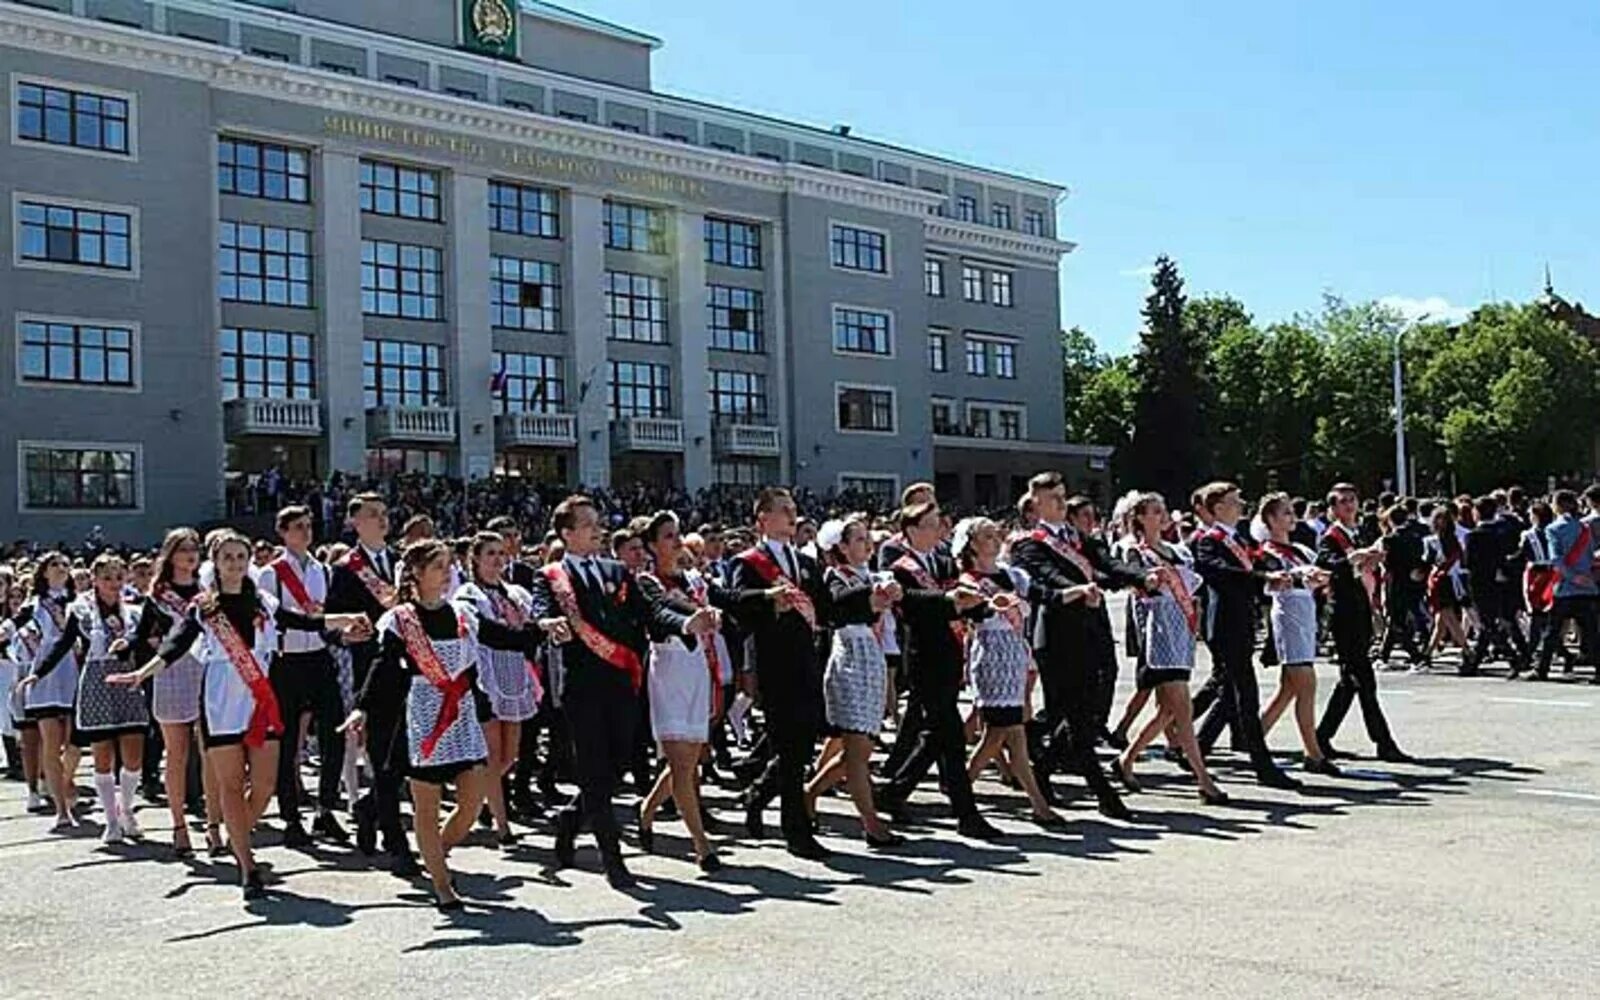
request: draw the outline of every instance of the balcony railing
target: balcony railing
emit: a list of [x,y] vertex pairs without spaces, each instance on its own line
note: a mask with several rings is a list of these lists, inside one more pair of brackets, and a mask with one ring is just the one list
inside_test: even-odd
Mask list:
[[456,410],[450,407],[425,407],[381,406],[367,409],[367,432],[369,441],[373,443],[400,442],[429,442],[446,443],[455,441]]
[[224,403],[224,429],[228,438],[258,436],[281,437],[318,437],[323,433],[320,406],[316,399],[285,400],[281,399],[234,399]]
[[682,452],[684,448],[683,424],[681,420],[665,418],[628,417],[613,421],[613,446],[623,451],[658,452]]
[[577,444],[575,415],[524,412],[500,415],[495,418],[495,433],[498,446],[502,448],[533,447],[572,447]]
[[774,426],[732,423],[718,425],[715,437],[717,449],[721,454],[746,457],[778,457],[781,453],[781,437],[779,429]]

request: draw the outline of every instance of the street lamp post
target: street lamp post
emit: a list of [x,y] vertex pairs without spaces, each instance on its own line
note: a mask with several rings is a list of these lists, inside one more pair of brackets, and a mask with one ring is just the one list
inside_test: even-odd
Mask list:
[[[1405,427],[1404,386],[1401,353],[1402,342],[1407,326],[1402,326],[1395,335],[1393,345],[1393,380],[1395,435],[1395,492],[1398,497],[1408,496],[1408,471]],[[1430,313],[1421,315],[1411,322],[1409,326],[1419,325],[1431,317]]]

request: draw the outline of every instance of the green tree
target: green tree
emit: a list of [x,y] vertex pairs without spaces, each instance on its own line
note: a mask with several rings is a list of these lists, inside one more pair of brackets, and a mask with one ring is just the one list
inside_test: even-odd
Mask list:
[[1204,343],[1185,319],[1183,282],[1175,263],[1164,255],[1156,259],[1151,291],[1143,311],[1145,323],[1135,361],[1136,388],[1132,442],[1123,468],[1132,482],[1172,497],[1185,496],[1208,470],[1204,431],[1207,356]]
[[1371,493],[1393,482],[1394,466],[1392,354],[1394,339],[1404,327],[1400,313],[1372,302],[1351,304],[1327,293],[1321,313],[1313,317],[1297,317],[1297,322],[1309,325],[1324,342],[1327,354],[1326,391],[1312,440],[1314,453],[1309,470],[1313,488],[1319,491],[1336,480],[1348,480]]
[[1111,359],[1102,353],[1091,336],[1080,328],[1075,326],[1060,335],[1065,426],[1067,440],[1098,443],[1087,437],[1079,415],[1084,394],[1091,379],[1111,363]]

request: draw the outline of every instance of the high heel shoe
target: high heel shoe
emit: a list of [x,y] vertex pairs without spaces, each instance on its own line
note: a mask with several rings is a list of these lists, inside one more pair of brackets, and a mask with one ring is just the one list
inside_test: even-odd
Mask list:
[[1115,766],[1115,770],[1119,778],[1129,793],[1138,793],[1143,791],[1142,786],[1132,773],[1129,764],[1119,757]]
[[220,832],[220,824],[208,824],[206,828],[206,837],[207,853],[209,857],[214,858],[222,857],[228,853]]
[[248,901],[264,898],[265,894],[264,884],[259,868],[252,868],[246,875],[243,885],[243,898]]
[[701,857],[696,861],[699,868],[703,873],[712,874],[721,870],[723,866],[722,862],[718,854],[714,850]]
[[178,860],[188,860],[193,858],[195,853],[192,846],[187,828],[181,826],[175,830],[172,848],[174,858]]
[[1214,787],[1209,790],[1203,788],[1199,790],[1198,794],[1201,801],[1208,806],[1226,806],[1230,801],[1229,796],[1219,788]]
[[905,841],[903,837],[891,831],[886,831],[884,835],[878,836],[868,833],[864,834],[865,843],[870,850],[884,850],[893,849],[904,845]]

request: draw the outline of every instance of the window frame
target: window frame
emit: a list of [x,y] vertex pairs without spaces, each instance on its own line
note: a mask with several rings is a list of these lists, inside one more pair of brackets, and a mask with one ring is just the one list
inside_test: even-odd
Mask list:
[[[1001,308],[1015,308],[1015,273],[1009,270],[991,269],[987,271],[986,282],[989,305]],[[1004,294],[1000,294],[1003,288]]]
[[[101,392],[138,393],[142,391],[142,324],[136,321],[18,312],[14,318],[15,364],[15,384],[20,388],[44,390],[84,390]],[[97,329],[103,333],[117,332],[128,334],[129,347],[124,351],[103,345],[100,349],[107,357],[101,364],[107,369],[110,353],[127,353],[129,382],[100,382],[27,377],[24,360],[29,348],[24,327],[41,325],[45,331],[45,365],[48,373],[52,353],[49,338],[52,327],[70,327],[73,331],[73,363],[75,370],[81,371],[84,348],[81,343],[82,330]]]
[[[445,304],[444,252],[440,247],[362,237],[361,242],[361,282],[360,286],[362,314],[369,317],[439,322],[445,320]],[[433,301],[437,306],[433,315],[414,315],[406,313],[406,300],[415,298],[423,307]],[[415,267],[407,266],[403,260],[405,251],[420,251],[420,264]],[[389,264],[378,259],[383,247],[394,247],[394,262]],[[383,295],[394,295],[396,312],[382,311]],[[387,289],[382,286],[381,275],[390,272],[394,273],[394,286]],[[417,275],[417,290],[406,290],[406,275]],[[426,279],[431,273],[437,280],[433,292],[429,292]],[[430,255],[437,264],[437,269],[430,269],[424,264]],[[372,249],[373,260],[366,259],[369,245]],[[372,297],[373,310],[368,308],[369,293]],[[374,284],[368,284],[369,268]]]
[[[217,373],[223,401],[258,399],[289,401],[318,401],[317,348],[317,334],[295,330],[282,330],[224,325],[218,329],[217,351],[218,363]],[[259,334],[265,343],[274,335],[286,338],[289,352],[280,359],[264,347],[260,353],[246,352],[245,339],[248,334]],[[257,383],[268,393],[276,382],[266,372],[276,360],[284,364],[286,395],[248,395],[246,390]],[[259,380],[251,380],[244,374],[251,360],[260,361],[264,373]],[[223,366],[232,355],[236,372],[231,379],[223,374]],[[229,333],[234,335],[238,347],[230,352],[222,342]],[[295,354],[294,343],[303,338],[307,352],[302,356]],[[296,374],[298,365],[305,365],[308,377],[303,384]],[[308,391],[303,395],[295,394],[303,388]]]
[[[669,281],[664,277],[627,271],[607,269],[604,273],[603,298],[604,314],[607,321],[606,341],[657,345],[671,344]],[[634,336],[640,323],[644,323],[648,335],[644,337]],[[642,295],[635,290],[638,281],[647,283],[647,292]],[[616,310],[619,304],[625,301],[629,304],[626,316]],[[616,286],[618,279],[626,279],[627,290],[619,291]],[[641,318],[636,307],[641,303],[645,304],[646,314]],[[621,336],[618,332],[624,326],[630,335]],[[659,318],[654,314],[659,303]]]
[[[449,407],[449,373],[445,358],[445,348],[440,345],[420,341],[378,337],[362,337],[362,390],[364,410],[379,408],[440,409]],[[386,363],[383,358],[383,346],[393,344],[403,351],[408,348],[420,348],[422,360],[420,364],[411,364],[402,357],[397,363]],[[422,387],[418,390],[423,398],[421,403],[408,402],[406,398],[413,392],[405,387],[405,372],[421,372]],[[396,391],[400,398],[386,400],[383,373],[391,368],[400,371],[400,384]],[[434,389],[429,375],[437,371],[437,401],[429,401],[428,394]],[[373,360],[369,363],[366,356],[368,343],[373,345]],[[373,375],[370,389],[368,383],[369,367]],[[433,359],[438,360],[436,365],[429,363]]]
[[1022,232],[1026,235],[1044,238],[1049,237],[1045,218],[1045,213],[1036,209],[1026,209],[1023,214]]
[[[713,423],[741,424],[765,426],[771,424],[771,404],[766,373],[740,369],[709,368],[707,381],[709,415]],[[719,409],[719,399],[758,400],[760,406],[753,406],[740,411],[724,412]],[[723,388],[718,385],[720,376],[728,376],[735,381],[744,380],[746,385],[742,387]]]
[[[1027,441],[1027,408],[1025,404],[986,400],[967,400],[963,408],[964,419],[961,428],[964,436],[979,440],[1020,442]],[[1017,419],[1018,436],[1014,438],[1006,437],[999,434],[1001,414],[1015,415]],[[979,435],[971,433],[973,425],[973,414],[977,411],[983,411],[987,417],[990,433],[986,435]]]
[[[603,244],[606,249],[657,256],[667,255],[669,248],[667,210],[659,206],[607,198],[603,201],[602,214]],[[623,245],[613,242],[613,236],[620,231],[628,232],[628,245]],[[642,231],[644,235],[644,249],[633,245],[635,238]],[[626,220],[619,222],[614,216],[620,210],[626,213]],[[634,216],[643,213],[643,226]]]
[[[136,93],[15,71],[10,74],[9,107],[12,145],[43,150],[60,151],[115,160],[121,162],[139,162],[139,118],[138,97]],[[79,96],[120,101],[125,105],[126,116],[122,119],[127,149],[119,150],[23,136],[21,89],[29,86],[65,92],[72,96],[71,130],[75,138],[77,130],[76,102]]]
[[[706,264],[741,270],[760,271],[764,269],[761,224],[727,217],[708,215],[704,216],[703,235],[705,246],[705,260]],[[748,233],[753,239],[736,242],[733,238],[736,231]],[[723,260],[716,259],[716,248],[720,244],[725,248]],[[743,251],[744,263],[735,262],[735,250]],[[718,239],[715,230],[719,226],[723,235]]]
[[[847,381],[835,381],[833,393],[833,411],[835,423],[835,432],[842,435],[865,435],[877,437],[892,437],[898,435],[900,425],[898,417],[898,388],[888,385]],[[841,395],[848,390],[887,394],[889,398],[889,414],[891,426],[887,429],[845,427],[840,410]]]
[[[312,150],[275,141],[228,134],[217,134],[216,139],[218,195],[290,204],[310,204],[312,199]],[[242,145],[256,148],[257,162],[254,167],[241,168],[238,162],[237,149],[234,150],[234,161],[230,164],[223,164],[223,144]],[[241,169],[254,172],[258,176],[257,193],[251,193],[238,187],[238,177]],[[284,176],[285,196],[280,198],[267,193],[266,179],[280,173]],[[266,164],[267,153],[281,151],[284,155],[285,164],[282,171],[269,170]],[[293,197],[293,182],[298,179],[303,183],[304,198]],[[304,170],[297,174],[293,169],[292,157],[299,156]],[[225,171],[231,171],[234,187],[230,190],[224,186]]]
[[[358,207],[362,214],[435,223],[444,223],[443,206],[443,176],[439,170],[395,161],[363,156],[359,159],[358,174]],[[417,198],[418,214],[407,213],[404,209],[404,200],[408,196]],[[380,196],[385,194],[393,198],[393,211],[386,211],[379,207]],[[377,176],[379,169],[393,172],[393,186],[382,183]],[[416,191],[408,191],[405,186],[406,175],[415,175],[418,179]],[[431,193],[423,189],[423,181],[431,179],[433,188]],[[433,215],[426,212],[431,205]]]
[[947,289],[945,272],[946,258],[932,255],[926,255],[924,265],[924,292],[927,297],[945,299]]
[[991,227],[1010,231],[1014,228],[1015,218],[1012,204],[1003,202],[991,202],[990,223]]
[[[670,365],[660,362],[613,358],[607,362],[607,412],[609,420],[618,421],[636,417],[646,419],[673,419],[672,392],[672,377]],[[645,392],[651,397],[650,413],[623,413],[619,404],[624,383],[618,381],[621,365],[636,368],[648,368],[653,375],[648,384],[630,380],[625,386],[634,393]],[[657,385],[654,376],[658,371],[662,376],[661,384]],[[658,402],[663,402],[660,412],[656,412]]]
[[[832,269],[852,274],[889,278],[893,277],[892,258],[892,236],[885,230],[853,222],[829,219],[827,232],[829,261]],[[843,261],[846,248],[854,248],[859,265],[863,248],[859,238],[849,241],[842,239],[842,231],[878,238],[882,243],[877,251],[880,257],[881,268],[876,268],[849,265]]]
[[[834,302],[830,310],[830,335],[834,354],[841,357],[862,358],[893,361],[897,358],[896,316],[894,310],[851,303]],[[875,316],[884,318],[883,332],[885,350],[881,351],[855,349],[840,345],[840,320],[844,314],[854,314],[858,316]]]
[[[316,308],[314,235],[312,231],[295,227],[223,219],[218,222],[217,268],[218,296],[219,301],[305,309]],[[225,276],[224,256],[231,252],[233,256],[233,295],[222,290]],[[260,298],[241,297],[242,284],[247,279],[258,281],[260,288]],[[279,281],[284,284],[287,297],[284,301],[272,301],[269,294],[270,284]],[[240,233],[248,229],[259,230],[259,241],[253,248],[240,241]],[[240,269],[241,258],[248,254],[257,256],[260,266],[248,273]],[[269,233],[284,233],[284,250],[268,249]],[[269,260],[281,257],[284,263],[281,279],[270,272]],[[294,290],[297,286],[304,286],[305,301],[295,302]],[[296,235],[304,238],[304,253],[297,253],[294,244]],[[294,263],[297,259],[303,261],[303,277],[296,279]],[[234,241],[231,246],[223,244],[231,226]]]
[[[709,336],[709,349],[747,355],[764,355],[766,351],[765,330],[765,296],[762,290],[748,287],[708,283],[706,296],[707,310],[706,324]],[[719,326],[719,314],[725,314],[730,325],[734,309],[744,309],[750,319],[747,329],[741,331],[731,326]],[[738,306],[733,304],[733,299],[739,295],[751,296],[754,305]],[[748,348],[735,346],[741,336],[749,338],[754,346]],[[726,293],[727,304],[718,304],[719,293]],[[726,333],[725,343],[717,342]]]
[[[142,513],[145,509],[144,460],[144,445],[136,442],[75,441],[28,439],[19,439],[17,443],[17,510],[22,513],[44,513],[54,515],[88,515],[99,517]],[[38,505],[29,502],[28,454],[33,451],[87,453],[91,452],[127,454],[131,456],[130,486],[133,492],[133,502],[125,506],[72,506]],[[78,490],[81,496],[83,469],[75,470],[79,479]]]
[[[98,202],[18,191],[12,191],[13,267],[20,269],[47,270],[82,275],[96,275],[136,281],[141,275],[142,257],[140,246],[140,209],[136,206]],[[81,231],[77,227],[78,213],[118,216],[127,219],[127,267],[27,256],[24,249],[26,227],[21,219],[24,205],[38,205],[46,211],[45,236],[47,253],[51,227],[49,217],[52,210],[73,212],[73,240],[76,254]],[[103,241],[107,231],[103,227],[99,232]]]
[[[489,210],[491,231],[539,239],[560,240],[562,231],[560,192],[553,188],[507,180],[489,179]],[[538,221],[541,230],[548,221],[551,232],[533,232],[523,227],[521,223],[531,215]],[[502,213],[512,212],[518,222],[515,228],[507,228],[500,225]],[[516,194],[514,208],[496,200],[497,196],[508,192]],[[529,208],[529,200],[535,201],[535,207]],[[549,201],[548,211],[544,205],[545,198]]]
[[[506,351],[496,350],[491,352],[490,365],[496,379],[504,377],[504,384],[490,395],[494,415],[508,415],[525,413],[545,415],[559,415],[567,412],[566,375],[566,360],[562,355],[523,351]],[[525,390],[519,403],[522,408],[512,409],[513,396],[510,390],[513,382],[523,383],[530,387],[541,385],[554,385],[555,393],[546,393],[547,398],[537,407],[527,407],[529,396]],[[522,372],[512,372],[506,362],[513,357],[522,359]],[[526,359],[536,359],[540,372],[528,374]],[[553,366],[554,374],[548,373]]]
[[[491,328],[558,335],[562,333],[562,276],[560,262],[491,253],[489,306]],[[521,305],[521,288],[527,285],[539,286],[542,304],[538,306]],[[527,280],[530,267],[536,270],[549,269],[551,281]],[[508,287],[516,291],[511,302],[501,297]],[[507,265],[516,265],[516,277],[508,277],[505,272]],[[546,318],[532,324],[528,323],[529,315]],[[506,322],[511,313],[515,313],[516,323]]]
[[984,268],[979,265],[963,261],[961,281],[962,287],[962,300],[968,303],[983,304],[986,300],[987,281]]
[[978,223],[978,199],[974,195],[955,195],[956,221],[974,224]]
[[[928,360],[930,372],[940,374],[949,373],[949,347],[952,331],[947,328],[930,328],[928,333],[929,343]],[[935,351],[934,346],[937,342],[939,349]],[[934,363],[937,354],[938,364]]]
[[[961,426],[956,420],[958,412],[957,402],[953,397],[935,395],[930,397],[930,409],[929,413],[931,433],[935,436],[959,436]],[[949,420],[944,426],[945,430],[941,431],[941,426],[935,417],[934,410],[941,407],[946,410]]]
[[[889,473],[846,471],[839,471],[835,476],[835,490],[842,493],[851,488],[845,485],[847,481],[865,482],[874,481],[888,483],[890,488],[882,493],[891,508],[900,494],[902,478],[899,474]],[[870,494],[875,491],[863,490],[861,492]]]

